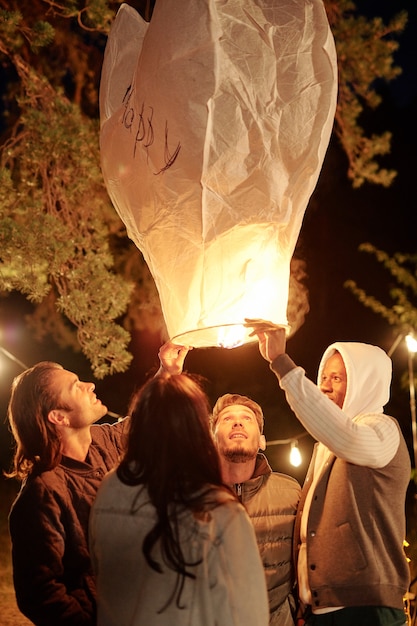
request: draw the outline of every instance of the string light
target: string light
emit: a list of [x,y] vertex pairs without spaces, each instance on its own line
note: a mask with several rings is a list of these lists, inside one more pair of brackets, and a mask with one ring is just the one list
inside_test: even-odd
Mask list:
[[275,445],[290,445],[290,451],[289,458],[290,464],[294,467],[299,467],[302,463],[302,456],[300,450],[298,446],[298,440],[308,435],[310,433],[304,432],[295,437],[286,439],[268,441],[267,444],[268,446]]
[[413,335],[414,334],[407,334],[405,338],[406,343],[408,351],[411,353],[415,354],[417,351],[417,341]]
[[417,351],[417,342],[413,334],[406,334],[405,339],[408,352],[408,366],[409,384],[410,406],[412,429],[413,450],[414,456],[414,469],[417,470],[417,430],[416,407],[415,392],[414,369],[413,363],[414,357]]
[[298,441],[294,441],[291,443],[290,456],[290,461],[291,465],[295,467],[299,467],[302,463],[302,459],[300,451],[298,447]]
[[0,352],[1,352],[8,358],[20,366],[23,370],[27,369],[27,366],[21,361],[17,358],[11,353],[4,348],[5,347],[0,346]]

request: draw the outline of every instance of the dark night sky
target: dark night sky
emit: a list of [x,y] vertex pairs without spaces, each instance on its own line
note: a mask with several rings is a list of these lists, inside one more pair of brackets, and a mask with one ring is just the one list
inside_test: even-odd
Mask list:
[[[393,133],[393,148],[383,165],[397,169],[398,176],[390,189],[368,185],[355,191],[346,179],[347,166],[343,153],[334,139],[330,145],[318,184],[307,209],[296,252],[307,264],[310,311],[303,326],[288,342],[288,352],[297,363],[305,367],[308,376],[315,380],[318,362],[325,348],[335,340],[354,340],[377,344],[386,350],[390,349],[396,337],[389,325],[362,305],[343,286],[346,279],[354,279],[372,294],[384,296],[389,290],[390,278],[373,258],[357,251],[359,244],[368,241],[390,253],[398,251],[416,253],[415,180],[417,175],[416,126],[417,102],[417,83],[415,70],[417,13],[415,0],[400,2],[392,0],[378,1],[364,0],[365,7],[386,19],[401,8],[409,10],[411,24],[402,38],[397,63],[403,67],[403,75],[388,87],[384,87],[384,103],[369,120],[377,133],[389,128]],[[221,393],[234,392],[247,394],[262,404],[265,414],[267,439],[287,439],[303,431],[287,406],[274,376],[260,356],[256,343],[229,351],[221,349],[193,350],[186,359],[186,369],[206,377],[208,394],[213,402]],[[92,380],[91,370],[85,359],[68,351],[60,351],[50,342],[40,345],[34,342],[24,324],[23,313],[30,308],[21,297],[0,301],[0,326],[2,330],[2,345],[28,366],[44,359],[58,360],[65,367],[74,371],[84,380]],[[126,410],[131,393],[158,364],[157,353],[161,341],[160,337],[138,332],[132,339],[133,364],[128,372],[97,382],[97,394],[112,411],[123,414]],[[394,374],[391,402],[386,409],[399,420],[411,450],[410,410],[408,390],[400,387],[400,378],[407,370],[407,355],[403,342],[393,354]],[[11,441],[5,422],[6,407],[12,378],[21,371],[17,365],[0,355],[0,462],[3,470],[9,467]],[[266,452],[274,469],[290,473],[302,482],[313,443],[309,436],[299,442],[305,460],[297,471],[288,464],[289,446],[271,446]]]

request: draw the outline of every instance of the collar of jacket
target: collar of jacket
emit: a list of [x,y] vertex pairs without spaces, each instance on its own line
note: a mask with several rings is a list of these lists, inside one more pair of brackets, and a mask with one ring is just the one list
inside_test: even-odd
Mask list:
[[272,473],[272,470],[265,455],[259,452],[257,455],[255,467],[252,477],[243,483],[236,483],[232,486],[234,490],[242,500],[247,500],[252,498],[258,491],[261,487],[264,481],[264,477],[265,477]]

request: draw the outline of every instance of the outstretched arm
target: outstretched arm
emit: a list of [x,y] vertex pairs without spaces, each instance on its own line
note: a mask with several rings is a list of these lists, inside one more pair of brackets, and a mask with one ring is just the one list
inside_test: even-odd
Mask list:
[[182,373],[185,358],[191,348],[174,343],[168,340],[166,343],[162,345],[158,353],[160,361],[160,367],[156,375],[169,374],[173,375]]
[[260,354],[268,361],[286,395],[287,402],[299,420],[310,434],[325,445],[337,456],[355,464],[375,468],[384,467],[393,457],[399,445],[399,432],[394,420],[383,414],[364,415],[354,420],[345,413],[327,397],[323,394],[317,386],[305,376],[304,370],[296,365],[285,352],[286,345],[285,329],[263,320],[246,320],[246,326],[254,328],[251,336],[258,335]]

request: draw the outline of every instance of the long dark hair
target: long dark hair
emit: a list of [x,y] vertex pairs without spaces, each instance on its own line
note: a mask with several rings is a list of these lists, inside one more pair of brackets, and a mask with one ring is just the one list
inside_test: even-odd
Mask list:
[[170,603],[175,595],[177,605],[180,609],[181,594],[186,577],[196,578],[189,568],[198,564],[186,562],[179,540],[179,515],[187,508],[198,517],[226,500],[222,491],[234,497],[222,481],[218,455],[209,430],[210,409],[207,397],[197,382],[186,374],[167,376],[159,376],[152,379],[134,396],[129,413],[131,417],[127,447],[123,458],[117,470],[117,474],[122,482],[129,485],[144,485],[157,512],[157,521],[143,541],[143,551],[147,562],[155,571],[162,572],[161,565],[153,558],[153,550],[156,543],[160,541],[162,557],[166,565],[178,573],[176,588],[164,608]]
[[15,378],[12,384],[11,396],[8,407],[8,419],[16,444],[12,471],[5,476],[23,479],[30,474],[52,469],[58,465],[61,459],[61,443],[54,426],[48,419],[48,413],[59,406],[59,400],[57,394],[52,388],[51,380],[56,369],[63,370],[62,366],[53,362],[40,362]]

